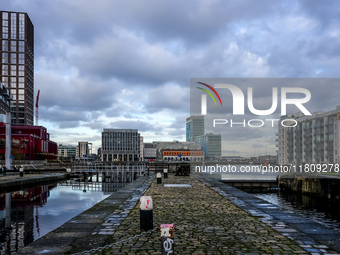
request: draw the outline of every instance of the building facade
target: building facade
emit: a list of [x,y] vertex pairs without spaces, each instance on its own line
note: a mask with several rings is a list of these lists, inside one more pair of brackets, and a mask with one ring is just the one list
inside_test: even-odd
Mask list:
[[202,150],[164,150],[162,151],[163,157],[163,161],[186,161],[197,162],[204,161],[204,151]]
[[195,137],[195,143],[201,145],[202,148],[204,152],[206,158],[210,158],[212,159],[221,157],[221,135],[219,134],[208,133],[208,134],[203,135]]
[[76,156],[76,148],[78,147],[71,145],[59,145],[58,148],[58,158],[61,160],[68,160],[72,161],[75,160]]
[[139,133],[137,129],[104,129],[102,133],[102,161],[106,161],[110,162],[115,161],[138,161],[142,160],[141,149],[143,145],[142,138]]
[[[46,128],[41,126],[20,126],[12,125],[11,128],[12,152],[11,152],[14,160],[56,160],[58,156],[58,147],[56,143],[50,140],[49,134]],[[6,124],[1,122],[0,123],[0,158],[3,159],[5,158]]]
[[171,142],[163,141],[154,141],[153,143],[156,149],[156,153],[158,161],[163,159],[163,151],[166,150],[201,150],[201,146],[196,144],[193,142],[185,142],[175,141]]
[[204,135],[204,116],[191,116],[186,119],[186,141],[189,142],[194,142],[194,139],[195,137]]
[[[278,164],[297,164],[295,165],[306,163],[340,163],[340,106],[337,106],[335,110],[323,113],[323,112],[314,113],[312,116],[305,116],[301,114],[294,114],[283,116],[279,122],[279,127],[277,135],[277,148]],[[280,124],[282,119],[292,119],[290,127],[284,127]]]
[[12,100],[10,104],[11,112],[11,122],[15,125],[33,125],[34,115],[34,27],[27,13],[15,12],[0,11],[1,24],[0,29],[1,60],[0,65],[0,73],[1,77],[0,81],[9,89],[12,96]]
[[0,82],[0,114],[5,115],[10,111],[10,93],[8,89]]
[[144,152],[143,156],[144,160],[148,161],[152,160],[156,160],[157,156],[157,153],[156,144],[152,143],[144,143]]

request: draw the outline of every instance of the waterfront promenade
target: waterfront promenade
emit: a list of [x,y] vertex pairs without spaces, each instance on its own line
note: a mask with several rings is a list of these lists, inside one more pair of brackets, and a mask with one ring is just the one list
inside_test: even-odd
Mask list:
[[[140,215],[138,199],[142,194],[151,196],[153,200],[154,227],[173,222],[175,229],[174,234],[175,254],[337,254],[331,247],[315,240],[314,236],[321,236],[338,239],[336,235],[310,221],[284,211],[251,195],[213,180],[199,180],[194,178],[174,176],[170,175],[168,179],[163,179],[163,184],[157,184],[156,180],[143,177],[132,183],[50,233],[24,248],[19,254],[72,254],[92,249],[96,249],[93,254],[161,254],[160,232],[156,230],[139,237],[140,232]],[[188,184],[192,187],[164,187],[164,184]],[[294,222],[304,226],[294,228],[290,226]],[[312,232],[308,235],[309,230],[315,230],[320,232]],[[105,249],[100,249],[106,245],[112,246]],[[120,241],[124,242],[116,245],[112,245]]]

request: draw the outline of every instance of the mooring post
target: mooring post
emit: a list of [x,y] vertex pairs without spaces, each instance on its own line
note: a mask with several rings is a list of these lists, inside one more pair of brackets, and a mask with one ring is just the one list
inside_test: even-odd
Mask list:
[[153,204],[151,196],[142,196],[140,199],[140,230],[143,231],[143,230],[146,231],[153,229]]
[[22,165],[19,170],[20,174],[20,177],[23,177],[24,175],[24,169]]
[[157,184],[161,184],[162,182],[161,173],[157,173]]
[[165,255],[174,254],[174,242],[173,231],[174,229],[173,224],[162,224],[161,226],[160,224],[161,234],[162,255]]
[[166,167],[163,171],[164,175],[164,178],[168,178],[168,170]]
[[11,193],[6,193],[5,198],[5,208],[6,212],[5,223],[5,228],[10,229],[11,227]]

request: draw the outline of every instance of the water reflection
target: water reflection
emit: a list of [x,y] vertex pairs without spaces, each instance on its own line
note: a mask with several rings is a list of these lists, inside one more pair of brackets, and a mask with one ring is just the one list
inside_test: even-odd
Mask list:
[[67,221],[91,207],[125,185],[124,183],[115,183],[85,182],[69,180],[61,183],[35,187],[29,189],[8,193],[0,194],[0,254],[12,254],[18,251],[18,249],[25,246],[58,227]]
[[262,194],[254,194],[255,196],[288,210],[294,211],[294,212],[304,216],[320,223],[328,226],[334,229],[340,230],[340,202],[333,202],[323,198],[314,197],[305,195],[300,195],[291,193],[279,192],[280,193]]

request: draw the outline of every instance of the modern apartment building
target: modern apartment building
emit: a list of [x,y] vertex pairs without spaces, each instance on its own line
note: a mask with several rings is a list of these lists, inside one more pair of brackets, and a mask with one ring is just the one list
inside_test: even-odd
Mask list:
[[27,13],[0,11],[1,26],[0,27],[0,40],[1,50],[0,73],[1,77],[0,80],[8,90],[9,89],[12,96],[11,107],[11,122],[15,125],[33,125],[34,115],[34,32],[34,27]]
[[137,129],[104,129],[102,133],[102,161],[106,161],[110,162],[115,161],[138,161],[142,160],[141,148],[143,147],[143,140],[139,133]]
[[[300,113],[283,116],[279,122],[279,127],[277,135],[278,159],[278,164],[291,164],[314,163],[340,163],[340,106],[337,106],[336,109],[328,112],[317,112],[310,116],[305,116]],[[280,121],[284,119],[291,119],[295,120],[290,127],[284,127]]]
[[193,142],[195,137],[199,136],[204,135],[204,116],[191,116],[186,119],[186,141],[189,142]]
[[87,160],[90,156],[89,142],[78,142],[78,145],[76,149],[76,158],[79,159],[83,159],[87,158]]
[[201,145],[202,148],[204,152],[205,157],[208,158],[217,158],[221,157],[221,135],[219,134],[207,133],[207,134],[195,137],[194,141],[196,142],[194,143]]

